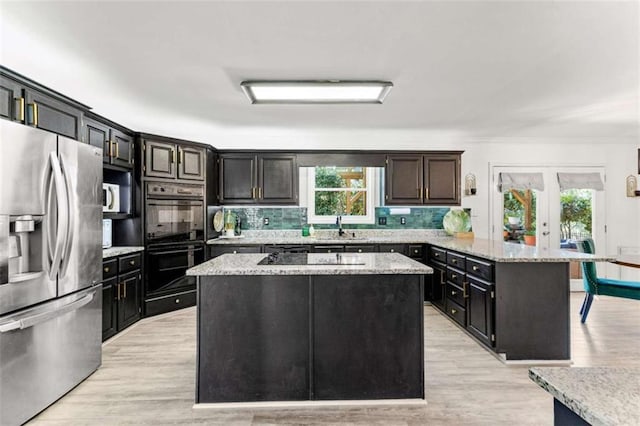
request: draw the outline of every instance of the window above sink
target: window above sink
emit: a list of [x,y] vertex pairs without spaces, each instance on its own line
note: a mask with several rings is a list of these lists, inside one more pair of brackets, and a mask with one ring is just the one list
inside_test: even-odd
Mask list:
[[373,224],[375,220],[375,207],[379,201],[379,194],[382,168],[354,166],[348,167],[324,166],[301,168],[301,175],[306,174],[306,188],[307,194],[308,222],[314,224],[335,224],[337,216],[342,216],[342,224]]

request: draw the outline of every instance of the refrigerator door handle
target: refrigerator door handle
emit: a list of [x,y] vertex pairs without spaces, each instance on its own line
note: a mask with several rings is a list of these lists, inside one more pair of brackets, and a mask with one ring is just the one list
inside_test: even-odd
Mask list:
[[62,255],[60,271],[60,276],[62,277],[66,276],[66,274],[70,259],[70,254],[73,243],[75,230],[74,215],[69,213],[74,210],[72,209],[75,202],[73,198],[74,193],[69,171],[65,164],[64,157],[60,155],[60,164],[65,183],[65,188],[68,213],[66,216],[67,228],[64,245],[66,247]]
[[66,197],[66,193],[64,189],[64,179],[62,175],[60,163],[55,151],[50,154],[50,161],[56,195],[56,200],[58,216],[57,225],[51,218],[51,212],[48,212],[48,217],[49,235],[52,235],[51,228],[59,225],[56,233],[54,253],[51,259],[51,267],[49,272],[49,276],[51,280],[55,279],[61,264],[61,258],[65,250],[65,241],[67,237],[68,215],[68,203]]
[[50,320],[72,311],[79,309],[92,301],[97,290],[93,290],[92,292],[79,299],[62,306],[56,309],[36,314],[12,321],[4,324],[0,324],[0,333],[3,333],[20,329],[20,330],[25,329]]

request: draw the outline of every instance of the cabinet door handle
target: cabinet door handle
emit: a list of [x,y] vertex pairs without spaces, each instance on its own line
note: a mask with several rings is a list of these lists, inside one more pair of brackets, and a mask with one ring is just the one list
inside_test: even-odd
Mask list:
[[18,113],[19,113],[18,117],[17,117],[20,122],[24,122],[25,118],[25,101],[24,97],[22,97],[14,99],[19,102],[19,109]]
[[38,125],[38,104],[35,102],[34,101],[31,105],[33,110],[33,122],[32,124],[37,127]]
[[251,196],[254,200],[256,197],[256,188],[254,187],[252,187],[251,192],[252,195]]
[[124,282],[122,283],[123,289],[123,297],[125,300],[127,296],[126,293],[126,289],[127,287],[126,282]]
[[120,300],[120,283],[117,283],[116,285],[117,289],[117,293],[116,300]]
[[174,163],[176,162],[176,154],[174,149],[171,149],[171,162]]
[[440,273],[440,282],[443,287],[445,285],[445,281],[444,276],[445,276],[445,272],[441,270]]
[[180,164],[184,162],[184,151],[180,148],[178,148],[179,152],[178,160],[178,164]]
[[118,158],[119,158],[119,145],[117,141],[112,142],[114,143],[115,149],[115,157]]
[[468,298],[469,296],[467,289],[468,282],[464,281],[463,284],[463,298]]
[[425,188],[424,191],[425,195],[424,198],[428,200],[429,198],[429,188]]
[[262,199],[262,187],[258,187],[258,198],[261,199]]

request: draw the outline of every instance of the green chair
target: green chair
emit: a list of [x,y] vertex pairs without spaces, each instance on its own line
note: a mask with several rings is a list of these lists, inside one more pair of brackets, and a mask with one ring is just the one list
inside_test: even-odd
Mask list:
[[[581,323],[585,323],[593,300],[594,295],[603,295],[640,300],[640,282],[632,281],[624,281],[605,278],[598,278],[597,275],[595,262],[581,262],[583,277],[583,281],[586,294],[580,311],[581,319]],[[578,242],[577,247],[580,252],[593,254],[595,252],[594,243],[591,237]]]

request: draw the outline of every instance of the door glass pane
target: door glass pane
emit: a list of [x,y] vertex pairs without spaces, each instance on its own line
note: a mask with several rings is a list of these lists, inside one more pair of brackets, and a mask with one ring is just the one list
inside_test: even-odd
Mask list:
[[[572,251],[577,251],[576,241],[592,237],[593,216],[594,212],[593,205],[593,201],[594,191],[589,189],[568,189],[560,192],[560,248]],[[580,265],[578,262],[571,262],[570,278],[577,279],[582,277]]]
[[[537,198],[536,191],[530,190],[510,190],[503,193],[503,237],[505,241],[525,243],[525,235],[530,234],[529,237],[535,237],[536,227],[536,200]],[[535,245],[535,239],[526,238],[530,245]]]

